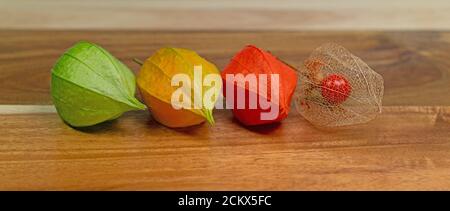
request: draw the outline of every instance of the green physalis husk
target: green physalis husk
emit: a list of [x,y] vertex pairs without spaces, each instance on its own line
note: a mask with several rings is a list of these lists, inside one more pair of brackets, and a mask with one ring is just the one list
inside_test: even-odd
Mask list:
[[117,118],[124,112],[132,110],[142,110],[146,107],[135,98],[135,88],[136,84],[134,75],[126,66],[100,46],[88,42],[82,41],[76,44],[65,52],[59,59],[52,70],[51,91],[52,98],[58,113],[62,119],[70,125],[76,127],[91,126],[109,120]]

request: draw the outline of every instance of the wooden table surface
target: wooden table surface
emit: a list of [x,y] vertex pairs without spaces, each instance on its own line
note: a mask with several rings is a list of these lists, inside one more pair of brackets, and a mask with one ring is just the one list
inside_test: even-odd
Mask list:
[[56,29],[60,30],[75,29],[90,29],[94,30],[105,29],[128,30],[224,30],[384,30],[450,30],[450,0],[378,0],[374,1],[366,0],[261,0],[216,0],[212,1],[202,0],[153,0],[149,1],[135,0],[79,0],[75,1],[65,0],[41,0],[37,1],[23,0],[0,0],[0,29]]
[[[450,189],[450,32],[363,32],[206,32],[110,31],[51,31],[1,30],[0,39],[0,189],[17,190],[116,190],[245,190],[335,190],[402,189],[409,190]],[[50,69],[61,53],[78,40],[87,40],[100,44],[136,72],[140,68],[131,61],[134,57],[144,59],[160,47],[173,46],[193,49],[222,69],[234,54],[246,44],[254,44],[269,51],[294,66],[299,66],[313,49],[323,43],[332,41],[341,44],[360,57],[385,78],[385,91],[383,114],[368,124],[332,130],[317,129],[304,120],[293,108],[288,118],[280,124],[256,127],[244,127],[234,120],[230,111],[223,110],[215,111],[216,125],[212,127],[206,124],[184,129],[170,129],[157,124],[146,111],[129,112],[117,120],[81,130],[76,130],[64,124],[55,112],[49,95]]]

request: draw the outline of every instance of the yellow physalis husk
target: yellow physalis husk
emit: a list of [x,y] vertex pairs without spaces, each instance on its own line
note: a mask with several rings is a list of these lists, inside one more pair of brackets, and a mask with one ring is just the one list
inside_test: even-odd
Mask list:
[[[188,93],[190,91],[192,109],[185,109],[205,118],[210,124],[214,124],[213,114],[212,116],[213,105],[206,105],[201,99],[201,104],[197,101],[194,100],[195,96],[199,97],[203,99],[203,95],[210,89],[215,89],[213,97],[215,103],[221,94],[222,80],[219,85],[211,86],[203,86],[203,79],[209,74],[216,74],[220,79],[220,73],[216,66],[201,57],[195,52],[187,49],[175,48],[162,48],[145,61],[138,76],[137,81],[139,87],[154,97],[171,105],[171,99],[172,95],[179,87],[170,85],[173,77],[178,74],[185,74],[190,78],[191,84],[191,90],[187,90]],[[198,68],[201,65],[202,71],[201,80],[194,80],[194,68]],[[202,90],[201,96],[193,90]]]

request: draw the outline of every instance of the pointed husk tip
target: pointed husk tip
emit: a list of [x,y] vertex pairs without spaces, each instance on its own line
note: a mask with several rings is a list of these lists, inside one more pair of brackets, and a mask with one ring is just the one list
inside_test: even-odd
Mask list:
[[205,118],[210,125],[213,126],[214,126],[215,123],[214,118],[212,112],[212,110],[209,110],[207,109],[203,111],[203,112],[205,116]]

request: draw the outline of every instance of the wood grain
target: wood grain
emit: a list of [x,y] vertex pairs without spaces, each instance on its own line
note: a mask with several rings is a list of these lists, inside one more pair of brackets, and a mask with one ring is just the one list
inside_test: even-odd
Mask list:
[[52,67],[62,52],[79,40],[88,40],[99,44],[108,50],[136,72],[140,67],[131,60],[135,58],[145,59],[150,56],[159,48],[166,46],[174,46],[192,49],[217,65],[222,70],[229,61],[233,55],[247,44],[253,44],[270,51],[283,60],[296,67],[300,67],[312,50],[326,42],[335,42],[344,46],[367,62],[372,68],[383,76],[385,81],[385,90],[384,105],[450,105],[450,55],[448,51],[450,47],[450,32],[444,32],[186,32],[98,31],[90,32],[82,31],[0,31],[0,71],[0,88],[2,95],[0,99],[0,104],[52,104],[49,94],[50,72]]
[[449,125],[450,107],[400,107],[384,107],[384,113],[369,124],[332,131],[316,129],[294,112],[281,124],[268,126],[247,128],[237,123],[228,111],[219,111],[215,114],[217,125],[213,127],[205,125],[179,130],[168,129],[154,122],[145,111],[128,113],[118,120],[83,130],[75,130],[62,123],[57,114],[0,115],[2,134],[0,138],[0,189],[95,190],[130,190],[134,189],[157,190],[290,190],[412,189],[450,189],[450,134]]
[[[449,32],[164,32],[146,31],[0,31],[0,189],[5,190],[196,190],[335,190],[450,190],[450,83]],[[332,41],[342,44],[364,60],[385,78],[385,94],[383,112],[378,118],[367,124],[332,130],[319,129],[312,126],[292,109],[290,116],[280,124],[256,127],[244,127],[234,120],[229,111],[221,110],[215,112],[216,126],[205,125],[175,130],[158,125],[146,111],[129,112],[117,120],[77,131],[62,122],[51,105],[49,93],[50,68],[64,50],[80,39],[99,43],[137,72],[138,66],[132,63],[132,57],[144,59],[162,46],[174,46],[194,49],[222,69],[234,53],[247,44],[251,43],[266,49],[292,65],[299,66],[310,51],[322,43]]]
[[0,29],[111,29],[122,30],[126,29],[153,30],[446,30],[450,29],[450,2],[445,0],[398,0],[394,1],[386,0],[371,1],[349,0],[317,0],[313,1],[301,0],[217,0],[213,1],[195,0],[154,0],[150,1],[130,0],[126,1],[116,0],[98,0],[94,1],[86,0],[73,1],[49,0],[30,1],[24,0],[0,0]]

